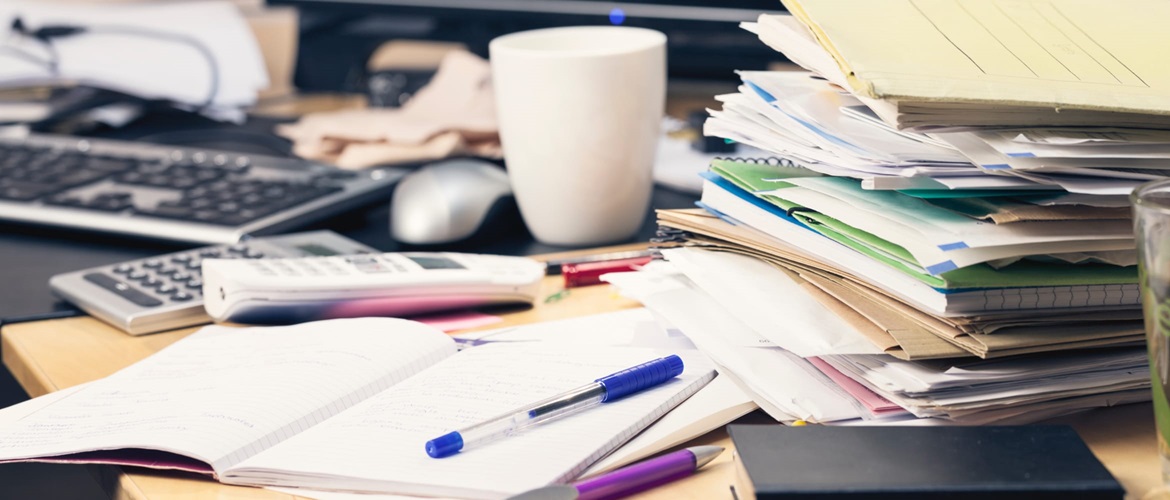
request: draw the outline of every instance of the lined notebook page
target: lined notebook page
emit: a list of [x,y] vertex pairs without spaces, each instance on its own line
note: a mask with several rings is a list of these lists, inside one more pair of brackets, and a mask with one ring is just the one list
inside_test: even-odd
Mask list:
[[440,331],[414,322],[383,317],[325,321],[286,327],[229,328],[211,325],[138,363],[16,419],[0,429],[0,459],[19,459],[107,449],[142,448],[178,453],[207,462],[218,470],[301,431],[455,353],[454,342]]
[[600,377],[672,353],[654,349],[575,346],[571,349],[549,344],[501,343],[468,349],[316,427],[247,460],[221,476],[228,483],[290,486],[323,489],[477,498],[495,498],[570,479],[694,393],[714,376],[713,367],[696,351],[681,353],[686,369],[677,379],[645,392],[573,415],[444,459],[428,458],[423,443],[444,433],[491,418],[521,406],[585,384]]

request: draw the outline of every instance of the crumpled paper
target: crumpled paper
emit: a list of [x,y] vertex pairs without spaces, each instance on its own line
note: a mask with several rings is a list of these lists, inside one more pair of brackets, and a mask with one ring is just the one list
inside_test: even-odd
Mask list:
[[277,126],[277,134],[294,141],[294,153],[299,156],[351,169],[359,169],[377,165],[423,162],[454,156],[502,157],[489,62],[467,52],[455,51],[445,57],[433,79],[399,109],[380,108],[314,113],[304,116],[297,123]]

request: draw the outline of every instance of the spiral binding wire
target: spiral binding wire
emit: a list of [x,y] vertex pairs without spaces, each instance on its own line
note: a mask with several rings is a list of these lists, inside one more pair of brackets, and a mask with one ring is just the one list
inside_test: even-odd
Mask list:
[[734,157],[715,157],[715,160],[731,161],[734,162],[756,164],[769,164],[767,165],[795,168],[807,168],[790,159],[777,157],[773,156],[774,157],[760,158]]

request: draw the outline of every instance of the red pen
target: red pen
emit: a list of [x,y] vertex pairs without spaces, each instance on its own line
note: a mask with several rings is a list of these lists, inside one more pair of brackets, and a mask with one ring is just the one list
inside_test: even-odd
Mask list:
[[564,277],[564,284],[565,288],[588,286],[601,283],[600,277],[605,274],[615,272],[623,272],[634,271],[654,259],[651,255],[637,257],[594,262],[570,263],[561,264],[561,272]]

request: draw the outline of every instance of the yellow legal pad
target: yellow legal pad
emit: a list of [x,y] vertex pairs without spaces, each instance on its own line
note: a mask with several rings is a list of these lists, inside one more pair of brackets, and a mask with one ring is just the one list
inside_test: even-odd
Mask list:
[[895,102],[900,113],[918,115],[918,121],[899,121],[899,126],[946,125],[949,118],[961,119],[958,115],[996,106],[998,116],[1034,113],[1037,107],[1048,111],[1037,117],[1013,116],[1004,125],[1039,120],[1043,123],[1091,125],[1122,121],[1132,126],[1170,126],[1170,65],[1164,64],[1164,48],[1170,47],[1170,30],[1163,29],[1164,20],[1170,19],[1170,2],[1155,0],[1125,0],[1110,2],[1091,0],[783,0],[790,12],[806,25],[842,69],[855,94]]

